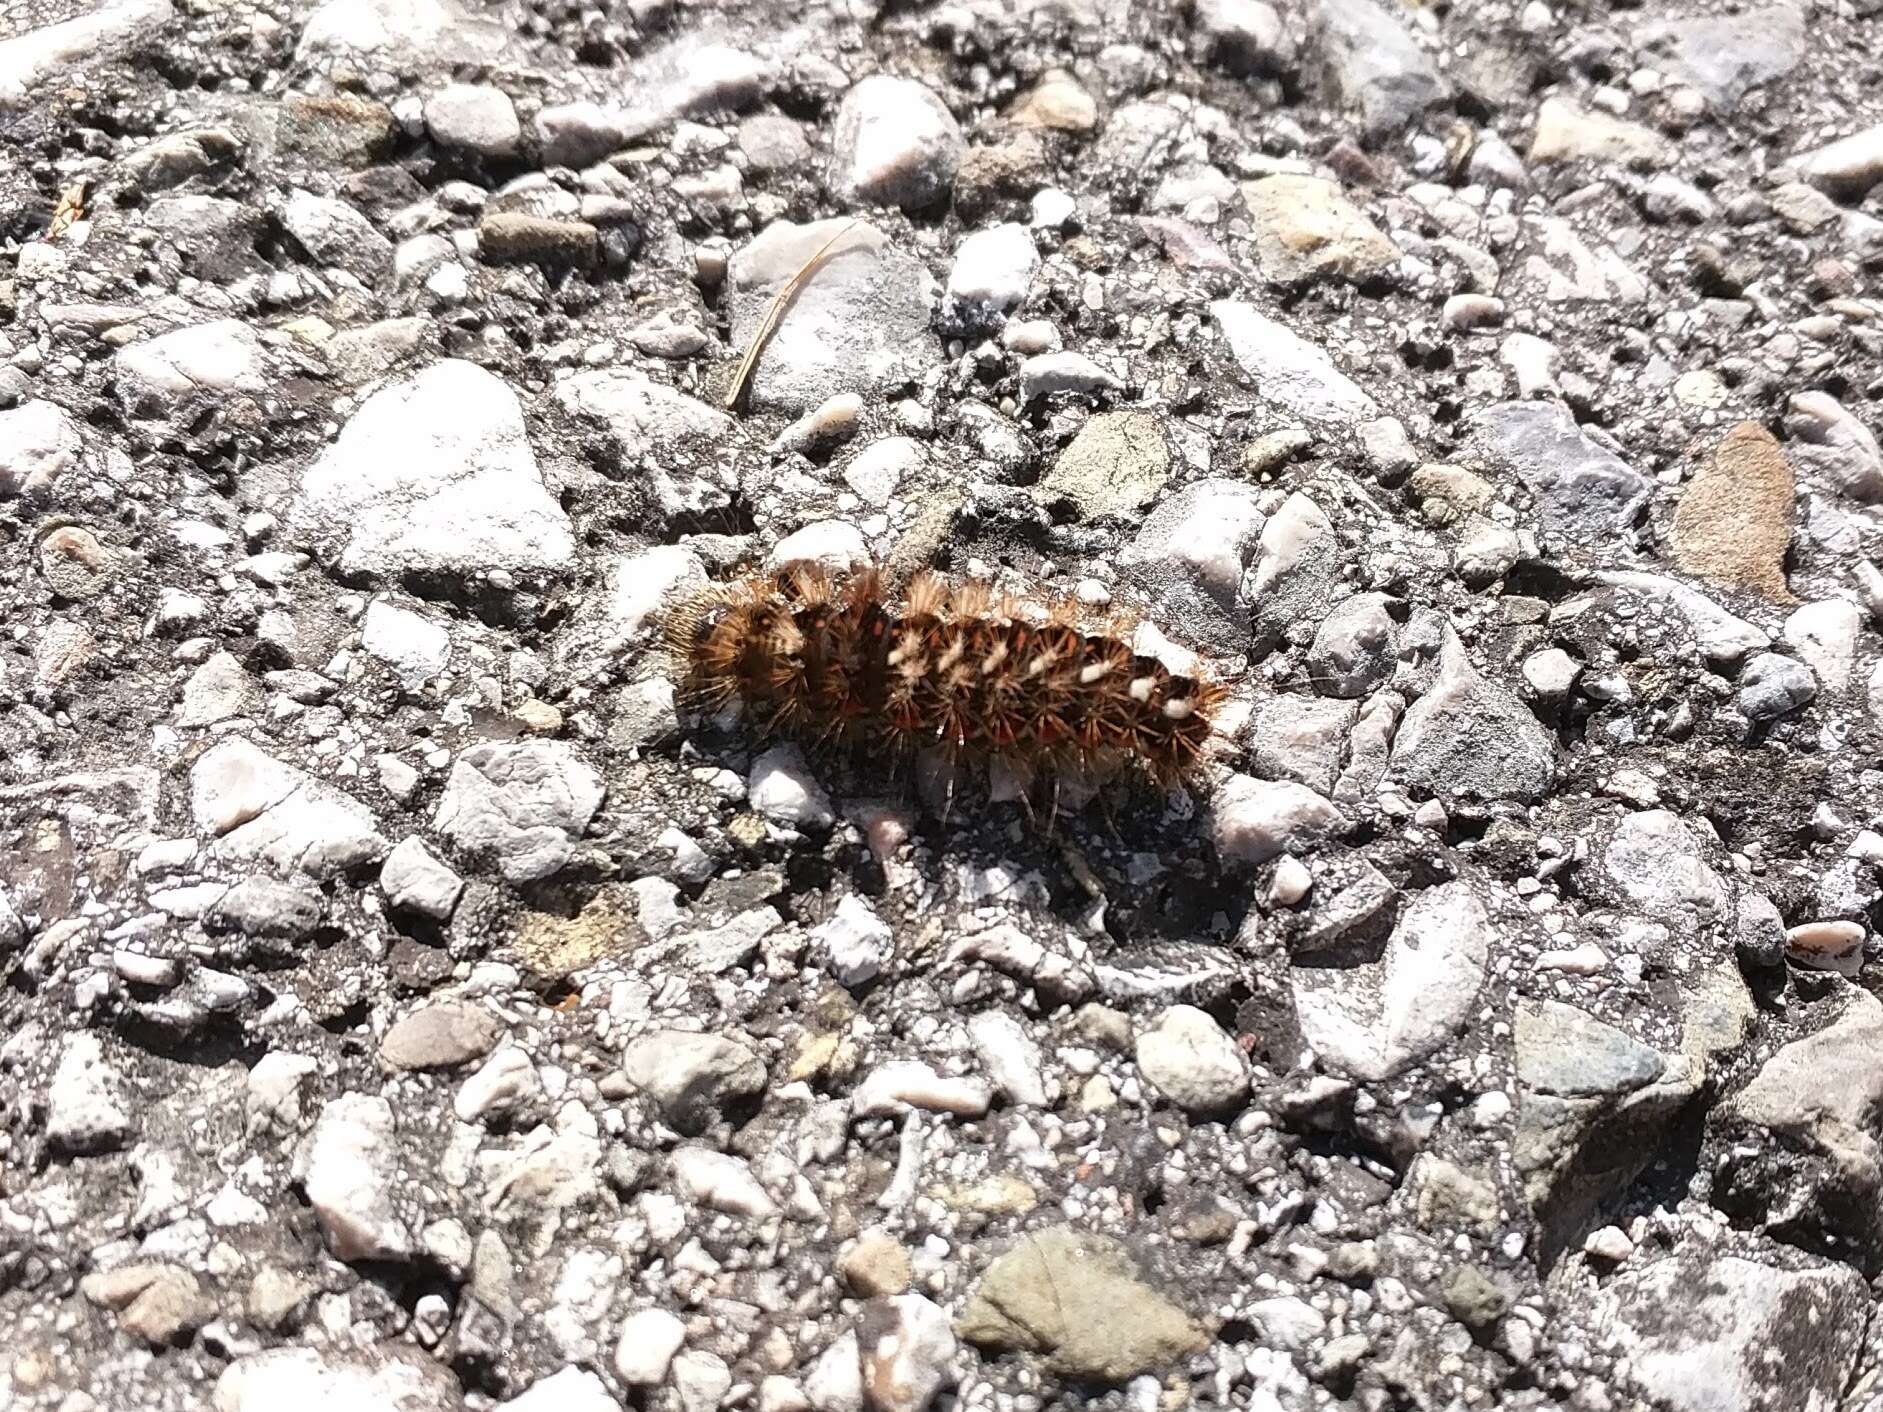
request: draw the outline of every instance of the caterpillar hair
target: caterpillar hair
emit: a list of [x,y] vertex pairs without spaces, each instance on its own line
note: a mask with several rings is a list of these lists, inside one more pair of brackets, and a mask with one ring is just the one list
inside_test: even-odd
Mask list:
[[712,712],[736,701],[757,725],[819,742],[842,741],[895,752],[936,745],[952,760],[981,758],[1008,766],[1024,778],[1133,760],[1162,785],[1183,777],[1204,753],[1225,688],[1197,668],[1176,669],[1134,647],[1131,627],[1115,618],[1094,624],[1078,600],[1060,596],[1043,602],[1001,594],[976,581],[954,583],[924,571],[894,594],[876,566],[838,573],[803,562],[712,587],[675,609],[667,634],[689,700]]

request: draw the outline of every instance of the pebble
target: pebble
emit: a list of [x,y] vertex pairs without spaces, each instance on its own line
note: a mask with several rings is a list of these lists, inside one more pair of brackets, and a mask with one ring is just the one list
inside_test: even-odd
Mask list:
[[1733,587],[1745,587],[1779,603],[1790,599],[1783,562],[1791,543],[1795,488],[1792,472],[1776,439],[1758,423],[1745,422],[1732,429],[1686,487],[1674,522],[1671,546],[1676,564],[1686,573]]
[[123,1079],[108,1058],[99,1036],[81,1031],[66,1039],[46,1097],[46,1139],[54,1150],[68,1154],[89,1154],[114,1150],[122,1146],[136,1130]]
[[474,84],[449,84],[425,100],[425,122],[433,140],[443,147],[471,152],[485,158],[507,157],[519,149],[523,132],[513,102],[498,88]]
[[785,826],[821,829],[830,828],[836,817],[829,798],[812,774],[802,751],[794,745],[784,745],[765,752],[754,761],[748,780],[747,798],[753,810],[774,822]]
[[1307,849],[1345,830],[1349,822],[1328,799],[1303,785],[1289,781],[1261,780],[1234,774],[1216,790],[1212,812],[1211,835],[1218,857],[1227,867],[1257,866],[1287,851]]
[[957,247],[944,292],[943,316],[952,325],[970,330],[989,327],[1024,302],[1042,263],[1031,232],[1022,225],[1007,223],[971,233]]
[[922,1412],[944,1387],[953,1382],[957,1342],[948,1314],[931,1300],[916,1292],[876,1299],[866,1306],[858,1318],[857,1338],[864,1403],[875,1412]]
[[464,881],[430,850],[421,838],[409,837],[391,850],[381,868],[380,883],[391,908],[427,917],[440,922],[448,921],[463,891]]
[[685,1326],[679,1318],[667,1310],[655,1307],[640,1310],[625,1317],[620,1327],[613,1359],[613,1369],[622,1382],[631,1387],[659,1386],[665,1382],[674,1359],[685,1343]]
[[309,1204],[335,1258],[345,1261],[408,1261],[417,1249],[410,1231],[398,1215],[391,1194],[397,1174],[397,1136],[392,1106],[383,1098],[351,1092],[327,1102],[315,1124],[307,1152],[303,1184]]
[[846,94],[837,114],[832,145],[831,185],[841,198],[852,203],[894,205],[915,209],[930,206],[947,197],[966,146],[957,122],[931,90],[914,80],[880,74],[863,79]]
[[1162,424],[1155,415],[1140,411],[1120,411],[1097,414],[1088,420],[1038,483],[1038,495],[1049,503],[1071,503],[1083,520],[1128,513],[1153,500],[1169,478],[1172,456]]
[[519,743],[488,743],[469,747],[453,760],[432,824],[464,854],[493,862],[504,878],[513,883],[528,883],[551,877],[574,861],[581,837],[600,806],[605,791],[600,774],[567,745],[553,740]]
[[486,1056],[503,1033],[503,1023],[489,1011],[469,1003],[445,1000],[433,1003],[402,1017],[389,1028],[379,1047],[380,1061],[395,1070],[454,1069]]
[[469,362],[447,359],[406,380],[372,394],[349,419],[337,442],[316,461],[303,480],[295,514],[324,530],[337,527],[342,571],[363,574],[435,573],[475,582],[496,568],[523,575],[555,571],[568,563],[575,549],[570,519],[546,488],[525,432],[520,402],[503,380]]
[[751,379],[747,400],[750,408],[800,415],[838,393],[851,392],[868,399],[883,397],[940,365],[940,348],[929,332],[938,290],[925,265],[893,245],[882,231],[866,220],[832,219],[801,225],[775,220],[730,258],[727,275],[731,347],[748,349],[778,292],[824,251],[768,338]]
[[939,1076],[930,1065],[914,1060],[893,1060],[877,1066],[854,1090],[851,1106],[858,1118],[901,1114],[913,1108],[971,1118],[984,1116],[992,1102],[988,1085],[976,1079]]
[[1250,1090],[1247,1066],[1235,1043],[1208,1014],[1193,1007],[1179,1005],[1165,1009],[1137,1039],[1134,1053],[1140,1070],[1158,1092],[1188,1112],[1205,1116],[1219,1116],[1242,1106]]
[[1489,915],[1468,885],[1454,881],[1417,893],[1404,909],[1387,942],[1383,960],[1349,969],[1297,969],[1291,978],[1303,1033],[1326,1065],[1335,1072],[1365,1079],[1389,1078],[1447,1042],[1470,1015],[1490,960],[1493,938]]
[[56,481],[82,465],[85,442],[76,422],[60,406],[35,398],[0,413],[0,497],[39,496],[51,490]]
[[1256,254],[1263,276],[1272,283],[1291,284],[1315,277],[1331,277],[1359,284],[1382,276],[1400,260],[1400,251],[1333,182],[1305,176],[1278,173],[1243,185],[1242,198],[1251,215]]
[[823,955],[826,967],[840,984],[853,988],[865,985],[876,978],[893,952],[893,932],[861,898],[851,893],[842,899],[832,917],[812,930],[809,937]]
[[1228,346],[1232,358],[1253,383],[1260,398],[1292,414],[1313,421],[1344,423],[1374,417],[1378,409],[1373,399],[1336,367],[1328,353],[1246,303],[1219,299],[1211,304],[1211,313]]

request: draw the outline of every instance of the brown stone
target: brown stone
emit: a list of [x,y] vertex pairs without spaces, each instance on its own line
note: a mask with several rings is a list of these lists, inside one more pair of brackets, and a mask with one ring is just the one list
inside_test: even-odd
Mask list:
[[1678,508],[1671,535],[1674,562],[1685,572],[1728,586],[1748,588],[1775,602],[1795,602],[1785,582],[1784,557],[1793,537],[1794,475],[1777,440],[1758,423],[1746,422],[1734,427],[1688,486]]

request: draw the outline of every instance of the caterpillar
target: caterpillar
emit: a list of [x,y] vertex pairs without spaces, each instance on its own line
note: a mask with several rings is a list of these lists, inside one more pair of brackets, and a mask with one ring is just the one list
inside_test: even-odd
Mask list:
[[955,582],[924,570],[895,593],[877,565],[841,571],[804,561],[713,586],[674,609],[667,636],[689,699],[714,712],[735,702],[762,727],[816,741],[848,741],[876,751],[939,747],[950,760],[984,759],[1008,766],[1024,779],[1134,760],[1160,785],[1184,777],[1204,754],[1225,688],[1198,667],[1175,668],[1135,647],[1132,627],[1117,616],[1095,624],[1084,604],[1065,596],[1043,602],[999,593],[978,580]]

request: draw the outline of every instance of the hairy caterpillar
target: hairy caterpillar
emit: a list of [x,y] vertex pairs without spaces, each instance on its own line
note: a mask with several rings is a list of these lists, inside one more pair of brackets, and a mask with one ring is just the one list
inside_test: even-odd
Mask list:
[[1066,597],[1040,603],[996,593],[984,582],[957,583],[924,571],[896,594],[875,566],[835,574],[814,563],[800,563],[715,586],[674,611],[667,632],[690,698],[714,710],[736,701],[763,726],[819,741],[842,740],[894,752],[934,745],[952,759],[988,759],[1008,766],[1025,779],[1134,760],[1161,784],[1179,779],[1197,763],[1209,740],[1224,688],[1198,669],[1176,670],[1134,646],[1132,631],[1117,619],[1091,624],[1084,605]]

